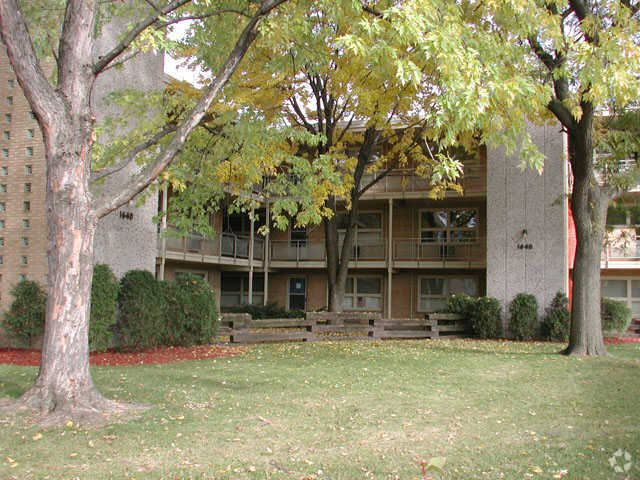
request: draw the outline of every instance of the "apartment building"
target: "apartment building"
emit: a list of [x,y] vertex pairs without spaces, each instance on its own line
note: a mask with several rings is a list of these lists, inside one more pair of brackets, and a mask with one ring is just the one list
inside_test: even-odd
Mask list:
[[[46,163],[42,134],[9,62],[4,49],[0,47],[0,214],[0,312],[7,310],[12,300],[9,293],[12,286],[23,279],[34,280],[44,286],[48,280],[48,268],[46,254],[47,224],[45,206]],[[156,257],[156,226],[152,219],[157,210],[156,197],[152,195],[142,206],[132,202],[101,220],[95,238],[95,263],[108,263],[118,276],[133,268],[154,270]],[[98,123],[117,112],[113,106],[107,106],[104,102],[105,97],[114,90],[130,87],[145,91],[164,88],[163,55],[150,52],[135,57],[120,70],[113,69],[106,72],[96,82],[92,100]],[[105,46],[116,41],[125,26],[114,23],[104,27],[96,53],[103,51]],[[131,172],[122,172],[106,181],[94,194],[119,188]],[[0,328],[0,346],[7,343]],[[43,69],[51,71],[54,65],[45,63]]]
[[[409,169],[396,170],[382,179],[362,197],[344,303],[345,310],[378,311],[387,317],[402,318],[418,317],[442,307],[448,294],[491,295],[506,303],[518,292],[535,293],[543,305],[548,304],[557,291],[567,292],[567,242],[566,175],[563,137],[557,125],[531,127],[530,133],[548,159],[544,174],[521,169],[517,155],[507,155],[503,148],[481,148],[475,158],[465,161],[464,195],[449,191],[441,201],[429,199],[430,183]],[[317,225],[280,231],[271,228],[267,236],[258,235],[259,226],[268,220],[268,208],[265,204],[252,223],[248,215],[219,213],[210,220],[218,233],[214,237],[159,235],[158,269],[169,279],[186,272],[202,275],[219,294],[222,309],[245,303],[261,304],[274,301],[289,309],[315,310],[326,308],[328,294],[323,225]]]

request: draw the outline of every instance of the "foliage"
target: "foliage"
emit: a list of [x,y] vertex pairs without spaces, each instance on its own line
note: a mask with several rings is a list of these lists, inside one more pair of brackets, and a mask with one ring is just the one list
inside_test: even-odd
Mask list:
[[518,293],[509,304],[509,312],[510,316],[509,325],[509,329],[512,337],[516,340],[532,340],[536,337],[538,326],[538,303],[536,297],[531,294]]
[[160,345],[166,336],[165,305],[165,287],[150,272],[142,270],[131,270],[120,279],[120,290],[118,296],[119,309],[118,330],[124,345],[138,349]]
[[30,280],[23,280],[18,283],[11,289],[10,293],[14,298],[8,311],[4,313],[4,317],[3,326],[11,336],[26,346],[30,346],[33,339],[43,334],[44,330],[46,305],[46,293],[38,283]]
[[252,305],[248,304],[232,307],[227,310],[231,313],[249,313],[253,319],[289,318],[305,318],[305,312],[301,310],[288,310],[281,306],[276,302],[270,302],[265,305]]
[[473,309],[477,300],[477,297],[471,297],[470,295],[462,293],[463,294],[453,294],[448,297],[445,311],[450,313],[454,313],[463,315],[468,318],[470,318]]
[[568,299],[564,293],[558,292],[550,304],[545,310],[545,314],[541,323],[541,337],[546,340],[557,342],[565,342],[569,339],[570,325],[570,312],[568,308]]
[[112,345],[114,334],[114,330],[117,320],[119,283],[117,278],[108,265],[102,264],[94,266],[91,294],[91,304],[89,330],[89,344],[90,350],[104,350],[108,348]]
[[621,333],[626,331],[632,318],[632,311],[624,301],[615,300],[610,298],[603,297],[601,300],[601,313],[602,327],[603,331],[615,331]]
[[502,328],[501,309],[499,301],[492,297],[472,297],[466,294],[456,294],[449,296],[447,303],[446,311],[452,313],[457,313],[463,315],[470,320],[473,331],[479,338],[499,338],[503,335]]
[[185,274],[180,276],[166,286],[165,304],[166,326],[165,344],[176,346],[187,346],[210,343],[215,336],[219,319],[216,296],[207,283],[200,277],[190,274]]

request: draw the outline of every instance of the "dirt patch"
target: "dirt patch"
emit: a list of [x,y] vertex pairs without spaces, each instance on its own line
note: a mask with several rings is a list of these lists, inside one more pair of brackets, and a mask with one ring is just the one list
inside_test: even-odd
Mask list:
[[[111,351],[91,353],[90,358],[90,364],[98,366],[118,366],[173,363],[177,362],[229,357],[244,353],[247,348],[218,345],[210,345],[208,346],[182,347],[164,347],[138,352],[125,352]],[[0,349],[0,364],[9,364],[25,366],[39,366],[41,355],[40,350],[20,349]]]
[[640,336],[617,336],[615,337],[605,337],[604,340],[605,344],[625,344],[640,343]]

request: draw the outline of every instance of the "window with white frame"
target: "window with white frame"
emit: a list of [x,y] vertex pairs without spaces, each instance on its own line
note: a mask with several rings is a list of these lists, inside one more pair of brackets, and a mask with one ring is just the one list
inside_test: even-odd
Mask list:
[[476,243],[478,235],[478,213],[477,209],[471,208],[454,208],[450,209],[438,209],[420,210],[421,243],[461,244]]
[[380,311],[383,305],[382,277],[376,276],[351,276],[347,278],[343,307],[347,310]]
[[614,278],[603,278],[601,281],[601,296],[625,302],[631,309],[634,317],[640,317],[640,280],[636,279]]
[[432,312],[442,310],[446,305],[448,296],[454,294],[460,294],[464,293],[473,296],[478,296],[478,279],[475,277],[420,277],[419,282],[418,311],[425,312]]
[[[355,259],[362,258],[376,259],[380,257],[384,257],[384,248],[382,224],[383,220],[382,212],[378,211],[373,211],[369,212],[360,212],[357,219],[354,234],[354,250],[352,254]],[[338,215],[339,242],[341,247],[345,237],[348,220],[348,213],[342,213]]]
[[[248,304],[248,275],[226,274],[221,274],[221,296],[220,301],[221,307],[229,307]],[[262,276],[254,275],[252,289],[253,287],[252,302],[250,303],[259,305],[263,303],[264,293],[264,280]]]

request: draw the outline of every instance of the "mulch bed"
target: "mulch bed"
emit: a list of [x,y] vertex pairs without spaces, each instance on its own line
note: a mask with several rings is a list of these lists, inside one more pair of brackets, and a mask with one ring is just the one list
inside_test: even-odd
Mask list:
[[[100,366],[118,366],[152,364],[159,364],[228,357],[243,353],[247,348],[216,345],[208,346],[182,347],[164,347],[138,352],[127,352],[109,351],[90,354],[90,364]],[[40,350],[10,349],[0,349],[0,364],[9,364],[25,366],[39,366],[41,355]]]
[[618,336],[616,337],[605,337],[604,340],[605,344],[625,344],[640,343],[640,336]]

